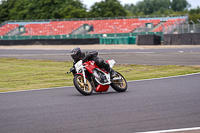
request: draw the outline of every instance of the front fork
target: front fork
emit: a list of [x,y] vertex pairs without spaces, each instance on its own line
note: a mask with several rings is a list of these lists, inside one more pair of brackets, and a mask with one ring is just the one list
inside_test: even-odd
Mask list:
[[86,79],[85,74],[84,67],[81,68],[82,72],[83,73],[81,73],[83,77],[84,81],[84,85],[86,85]]

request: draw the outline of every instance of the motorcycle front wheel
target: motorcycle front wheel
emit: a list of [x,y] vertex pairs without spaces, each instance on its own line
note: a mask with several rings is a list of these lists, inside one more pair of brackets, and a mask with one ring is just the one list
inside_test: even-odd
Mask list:
[[118,72],[116,72],[116,77],[114,77],[112,82],[111,85],[111,86],[115,91],[120,92],[125,92],[127,89],[127,83],[124,77]]
[[75,87],[81,94],[86,95],[91,95],[93,91],[92,86],[89,80],[86,78],[86,84],[84,84],[84,80],[83,76],[78,74],[79,75],[75,75],[73,81]]

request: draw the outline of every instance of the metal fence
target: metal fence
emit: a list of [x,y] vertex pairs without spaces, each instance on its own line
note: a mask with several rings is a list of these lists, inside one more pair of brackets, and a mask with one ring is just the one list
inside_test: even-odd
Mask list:
[[143,19],[161,19],[161,21],[166,21],[171,18],[189,18],[189,15],[187,14],[177,14],[173,15],[152,15],[136,16],[131,16],[115,17],[107,17],[91,18],[75,18],[59,19],[40,19],[24,20],[12,20],[6,21],[0,24],[0,27],[5,24],[12,23],[16,23],[20,22],[24,23],[29,22],[29,23],[34,22],[43,22],[58,21],[79,21],[94,20],[103,20],[118,19],[132,19],[137,18],[142,20]]
[[200,20],[199,23],[195,23],[191,20],[189,21],[184,21],[183,23],[179,24],[175,23],[174,25],[170,25],[166,26],[163,25],[163,34],[174,34],[189,33],[200,33]]

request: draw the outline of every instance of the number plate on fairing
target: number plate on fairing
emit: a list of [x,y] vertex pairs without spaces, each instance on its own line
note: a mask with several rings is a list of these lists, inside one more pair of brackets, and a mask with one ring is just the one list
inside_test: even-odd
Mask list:
[[107,63],[109,64],[111,68],[114,66],[115,62],[113,59],[112,60],[108,60]]
[[78,61],[75,65],[75,67],[77,72],[81,69],[83,65],[82,64],[82,60]]

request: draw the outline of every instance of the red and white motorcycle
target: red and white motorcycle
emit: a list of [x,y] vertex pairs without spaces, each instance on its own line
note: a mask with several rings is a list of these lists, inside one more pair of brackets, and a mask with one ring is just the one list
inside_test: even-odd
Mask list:
[[[84,63],[82,62],[84,61],[80,60],[72,67],[68,73],[70,73],[72,72],[74,76],[73,82],[75,87],[81,94],[86,95],[90,95],[93,93],[93,89],[96,92],[104,92],[108,91],[110,84],[115,91],[120,92],[125,92],[127,89],[127,83],[125,79],[120,73],[115,71],[116,72],[116,76],[115,77],[111,79],[110,74],[110,73],[105,70],[98,67],[94,61],[88,61]],[[110,65],[111,69],[114,66],[115,62],[114,60],[109,60],[105,61]]]

